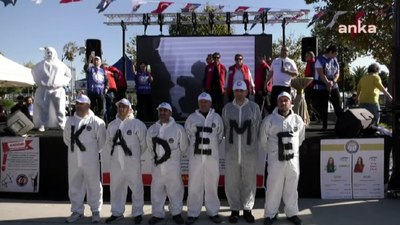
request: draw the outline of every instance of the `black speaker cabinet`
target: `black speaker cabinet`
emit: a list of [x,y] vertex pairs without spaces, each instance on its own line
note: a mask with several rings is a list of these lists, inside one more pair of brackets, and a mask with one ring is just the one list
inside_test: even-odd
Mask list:
[[313,51],[316,57],[318,54],[318,39],[315,37],[303,37],[301,43],[302,50],[301,55],[303,63],[304,62],[306,61],[305,56],[305,54],[309,51]]
[[356,137],[360,137],[366,129],[370,128],[371,125],[374,117],[372,113],[370,113],[367,109],[363,108],[356,108],[352,109],[349,109],[343,112],[341,117],[338,118],[335,127],[335,131],[338,136],[343,137],[352,138]]
[[101,45],[101,41],[98,39],[87,39],[86,42],[86,60],[87,62],[89,58],[92,54],[92,58],[94,59],[94,56],[100,56],[101,58],[102,54]]
[[7,128],[12,131],[15,135],[23,135],[25,134],[32,129],[33,129],[34,125],[30,119],[23,113],[19,110],[18,110],[15,112],[8,118],[7,123]]

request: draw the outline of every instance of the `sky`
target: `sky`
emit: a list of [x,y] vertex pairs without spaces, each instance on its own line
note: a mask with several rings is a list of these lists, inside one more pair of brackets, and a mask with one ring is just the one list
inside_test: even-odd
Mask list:
[[[31,62],[35,64],[43,60],[43,54],[38,48],[48,46],[55,47],[61,60],[64,45],[69,42],[75,42],[79,46],[85,46],[85,39],[100,39],[102,43],[103,58],[110,64],[114,64],[122,55],[122,32],[120,26],[108,26],[103,23],[107,20],[104,14],[117,13],[131,13],[132,0],[115,0],[103,13],[98,13],[96,7],[100,0],[83,0],[79,2],[60,5],[58,0],[42,0],[42,4],[36,4],[32,1],[26,0],[19,0],[15,6],[9,5],[5,8],[0,1],[0,27],[1,31],[0,40],[0,52],[10,59],[21,64]],[[306,5],[303,0],[243,0],[239,1],[225,0],[211,1],[197,0],[193,1],[183,0],[170,0],[174,3],[164,12],[177,13],[187,3],[197,3],[215,5],[219,4],[225,6],[223,11],[233,12],[238,6],[249,6],[248,11],[256,11],[261,7],[267,7],[273,10],[291,10],[310,9],[309,20],[315,14],[314,7],[318,5]],[[312,28],[307,28],[307,23],[291,23],[286,26],[286,36],[292,34],[296,36],[309,36]],[[267,24],[266,33],[273,35],[273,42],[282,37],[281,24]],[[135,36],[144,34],[143,26],[127,26],[126,41]],[[158,1],[147,1],[136,13],[147,13],[157,8]],[[149,26],[146,35],[160,35],[159,26]],[[78,56],[72,64],[79,72],[83,65],[81,61],[82,56]],[[236,34],[243,34],[244,30],[242,24],[234,27]],[[248,33],[261,34],[261,23]],[[166,36],[168,30],[165,26],[163,32]],[[203,11],[201,6],[197,11]],[[78,78],[84,76],[78,74]],[[71,63],[66,61],[67,66]]]

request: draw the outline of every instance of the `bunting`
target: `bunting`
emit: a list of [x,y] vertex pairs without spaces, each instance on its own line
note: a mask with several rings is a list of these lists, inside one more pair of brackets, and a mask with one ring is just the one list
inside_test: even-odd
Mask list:
[[75,2],[79,2],[82,0],[60,0],[60,4],[70,3]]
[[308,28],[316,22],[320,20],[326,13],[324,10],[319,11],[317,14],[315,14],[310,22],[307,27]]
[[222,11],[225,6],[224,5],[216,4],[218,5],[209,6],[216,12],[222,12]]
[[98,8],[98,13],[100,13],[104,11],[113,1],[116,1],[114,0],[101,0],[101,1],[96,8],[97,10]]
[[236,9],[235,10],[234,12],[237,13],[244,12],[250,7],[246,6],[240,6]]
[[137,12],[137,11],[140,7],[142,5],[146,3],[147,2],[142,1],[138,1],[134,0],[132,2],[132,12]]
[[196,10],[197,8],[201,6],[201,4],[195,3],[187,3],[184,8],[181,9],[181,12],[192,12]]
[[257,24],[260,20],[261,19],[261,15],[264,11],[266,13],[272,8],[261,8],[258,10],[259,14],[254,17],[255,22],[253,23],[252,24],[250,28],[251,31]]
[[332,28],[336,22],[339,16],[343,15],[347,13],[347,11],[337,11],[331,21],[327,26],[328,28]]
[[150,13],[161,13],[166,9],[172,4],[175,2],[160,2],[157,8],[157,9],[154,10]]
[[0,0],[2,2],[3,2],[5,7],[9,5],[10,4],[12,4],[14,7],[17,2],[17,0]]

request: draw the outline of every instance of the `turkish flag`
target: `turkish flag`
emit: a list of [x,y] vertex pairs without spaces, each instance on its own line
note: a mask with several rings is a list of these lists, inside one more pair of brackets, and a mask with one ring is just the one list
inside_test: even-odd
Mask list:
[[82,1],[80,0],[60,0],[60,4],[66,3],[77,2]]
[[239,6],[235,11],[236,13],[241,12],[247,11],[246,10],[250,7],[244,6]]
[[172,2],[160,2],[157,8],[157,9],[154,10],[150,13],[161,13],[172,4],[174,3]]

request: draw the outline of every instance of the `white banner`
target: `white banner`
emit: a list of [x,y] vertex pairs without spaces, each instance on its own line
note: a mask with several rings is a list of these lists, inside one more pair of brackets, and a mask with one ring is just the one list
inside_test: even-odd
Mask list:
[[39,192],[39,174],[40,162],[39,139],[38,137],[29,137],[25,138],[21,137],[4,137],[0,139],[1,147],[1,182],[0,191],[5,192],[31,192],[35,193]]
[[325,199],[378,198],[384,198],[384,186],[383,182],[384,176],[384,138],[372,138],[370,139],[329,139],[321,140],[321,154],[320,169],[321,183],[321,197]]

